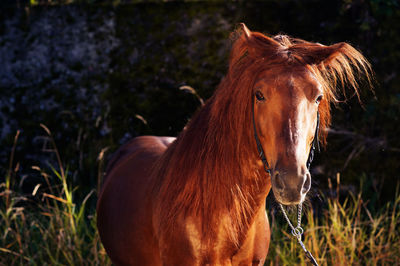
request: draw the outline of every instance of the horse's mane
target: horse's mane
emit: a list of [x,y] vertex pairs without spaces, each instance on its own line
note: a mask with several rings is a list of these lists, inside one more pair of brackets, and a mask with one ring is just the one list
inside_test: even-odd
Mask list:
[[[170,146],[156,164],[153,174],[155,184],[153,192],[156,198],[156,210],[160,216],[159,230],[172,230],[174,223],[180,215],[194,215],[201,218],[202,232],[204,239],[214,234],[216,220],[222,213],[230,215],[232,236],[228,236],[238,245],[243,240],[238,232],[251,224],[255,206],[263,201],[269,190],[269,177],[255,165],[258,159],[252,124],[252,111],[253,85],[261,71],[274,67],[303,65],[309,69],[323,86],[324,98],[319,107],[321,129],[329,127],[330,121],[330,103],[337,101],[337,86],[344,88],[346,83],[358,95],[357,75],[364,72],[369,81],[370,66],[364,57],[350,45],[343,43],[326,46],[282,35],[270,37],[253,31],[249,39],[240,29],[233,33],[234,41],[230,56],[228,72],[213,95],[191,120],[175,141]],[[320,141],[326,143],[326,131],[320,130]]]

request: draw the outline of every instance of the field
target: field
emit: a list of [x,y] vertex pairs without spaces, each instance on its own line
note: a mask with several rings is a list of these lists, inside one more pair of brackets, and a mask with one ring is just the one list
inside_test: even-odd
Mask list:
[[[50,165],[45,169],[34,166],[30,166],[40,173],[49,188],[44,190],[38,184],[30,194],[20,192],[20,185],[15,178],[19,165],[13,161],[19,133],[16,135],[5,182],[1,184],[0,234],[0,265],[112,265],[102,246],[96,228],[96,215],[94,205],[87,205],[90,198],[94,203],[99,188],[93,188],[82,200],[76,199],[80,189],[72,187],[68,170],[63,165],[50,131],[42,125],[49,136],[53,146],[53,152],[58,162],[57,166]],[[372,214],[367,207],[368,199],[364,199],[361,193],[356,195],[350,194],[344,199],[337,197],[324,197],[327,207],[318,219],[311,208],[306,208],[303,222],[305,230],[304,243],[321,265],[398,265],[400,260],[400,236],[398,231],[400,220],[400,198],[399,185],[392,201]],[[274,213],[269,212],[270,221],[272,217],[272,240],[266,265],[307,265],[305,256],[297,242],[289,233],[288,227],[280,214],[270,217]],[[340,179],[338,175],[334,186],[329,185],[333,195],[339,195]],[[103,166],[103,153],[100,153],[96,167],[101,174]]]

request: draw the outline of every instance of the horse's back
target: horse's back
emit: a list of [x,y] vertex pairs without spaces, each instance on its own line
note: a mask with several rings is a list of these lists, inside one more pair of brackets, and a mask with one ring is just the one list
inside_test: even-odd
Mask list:
[[[114,155],[107,167],[104,185],[100,194],[97,209],[97,219],[98,227],[102,242],[104,246],[114,263],[118,265],[156,265],[159,259],[157,255],[159,254],[152,229],[151,209],[148,190],[151,182],[150,177],[150,173],[155,162],[161,156],[168,146],[175,138],[166,137],[143,136],[134,139],[120,148]],[[134,257],[135,261],[129,260]]]

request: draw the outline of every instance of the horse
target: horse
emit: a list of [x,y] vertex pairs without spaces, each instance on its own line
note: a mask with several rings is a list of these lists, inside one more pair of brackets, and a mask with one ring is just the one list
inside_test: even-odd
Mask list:
[[[269,36],[249,30],[243,23],[232,34],[233,41],[227,73],[214,93],[196,113],[177,137],[140,136],[123,145],[115,154],[106,169],[104,182],[97,205],[97,226],[104,248],[115,265],[263,265],[268,252],[271,232],[266,211],[266,198],[272,188],[276,202],[286,205],[295,205],[303,202],[311,184],[311,177],[307,164],[312,144],[317,136],[323,146],[331,120],[330,106],[338,101],[345,87],[359,97],[360,80],[370,80],[372,68],[364,56],[349,44],[342,42],[327,46],[283,35]],[[317,130],[318,122],[322,130]]]

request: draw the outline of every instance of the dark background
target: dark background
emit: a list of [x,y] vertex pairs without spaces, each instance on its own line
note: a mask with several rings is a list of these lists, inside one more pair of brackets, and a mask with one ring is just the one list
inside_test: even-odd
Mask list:
[[60,5],[69,1],[10,1],[1,6],[0,15],[0,143],[0,182],[7,171],[13,139],[17,130],[21,131],[15,155],[19,168],[14,178],[24,192],[30,193],[35,185],[43,181],[40,174],[30,168],[34,165],[44,166],[57,165],[46,134],[38,124],[44,123],[52,132],[64,163],[68,167],[71,184],[79,188],[83,195],[97,184],[98,172],[97,158],[101,150],[107,148],[106,159],[122,144],[135,136],[147,134],[176,136],[201,104],[194,95],[178,89],[184,85],[192,86],[203,99],[209,98],[227,70],[227,60],[231,43],[228,35],[243,21],[251,30],[272,34],[283,33],[306,40],[329,44],[345,41],[356,47],[369,59],[376,74],[374,93],[365,87],[361,87],[363,106],[354,98],[333,108],[333,122],[327,148],[317,155],[312,166],[314,191],[327,192],[327,180],[340,173],[343,193],[362,191],[372,210],[392,199],[399,176],[400,142],[399,138],[400,92],[399,68],[400,52],[400,6],[395,0],[335,1],[290,1],[278,0],[262,2],[197,2],[135,3],[131,1],[76,1],[71,5]]

